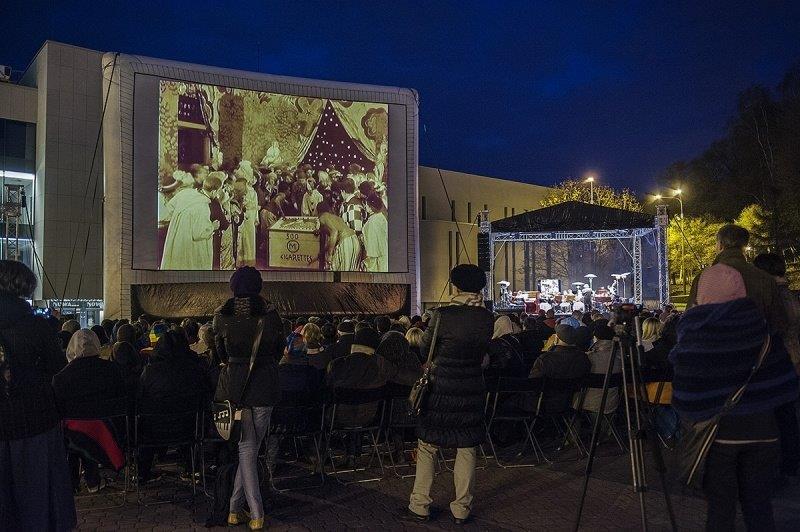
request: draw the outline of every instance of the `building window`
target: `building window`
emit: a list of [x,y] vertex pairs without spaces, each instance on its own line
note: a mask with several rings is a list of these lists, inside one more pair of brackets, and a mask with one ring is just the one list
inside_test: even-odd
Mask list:
[[467,202],[467,220],[468,224],[473,222],[472,211],[472,206],[471,202]]
[[507,217],[508,217],[508,207],[504,207],[504,218]]
[[457,221],[456,214],[456,205],[454,200],[451,200],[451,206],[450,204],[451,210],[451,219],[452,223]]
[[427,218],[427,211],[426,198],[425,196],[421,196],[420,215],[422,220],[426,220]]
[[511,211],[511,215],[514,216],[515,214],[515,208],[512,207]]
[[456,264],[460,264],[461,260],[461,250],[460,239],[456,237],[455,242],[455,250]]
[[488,211],[488,205],[486,204],[483,205],[483,210]]

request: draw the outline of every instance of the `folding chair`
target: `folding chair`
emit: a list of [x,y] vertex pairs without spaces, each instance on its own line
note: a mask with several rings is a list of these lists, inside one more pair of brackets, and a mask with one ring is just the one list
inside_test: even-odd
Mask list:
[[[320,442],[322,435],[322,407],[320,403],[314,400],[304,393],[295,394],[283,391],[279,404],[273,408],[268,429],[266,443],[266,451],[263,457],[264,465],[268,475],[271,488],[278,492],[285,492],[294,490],[319,488],[324,485],[325,479],[324,471],[321,466],[322,458],[320,451]],[[269,464],[269,455],[270,443],[277,440],[278,447],[284,441],[290,439],[295,449],[296,459],[294,463],[298,462],[300,458],[296,442],[309,438],[313,444],[316,462],[315,466],[319,470],[308,475],[294,475],[279,477],[274,476],[274,469],[276,464]],[[291,488],[281,488],[277,487],[277,481],[288,481],[308,477],[312,478],[318,475],[320,482]]]
[[[540,454],[544,455],[532,434],[532,425],[535,413],[526,409],[525,405],[537,406],[542,392],[542,383],[541,379],[516,378],[499,378],[492,390],[487,393],[486,412],[486,429],[487,439],[496,463],[503,468],[533,467],[541,463]],[[521,423],[525,430],[525,435],[520,448],[516,456],[522,460],[518,463],[503,462],[494,440],[492,433],[498,422]],[[534,454],[535,462],[526,462],[522,459],[529,444]]]
[[[141,450],[147,448],[155,449],[162,448],[175,448],[188,447],[190,455],[191,467],[191,496],[184,501],[192,501],[197,493],[195,480],[196,466],[196,456],[200,440],[201,416],[201,410],[195,410],[173,413],[142,413],[137,411],[134,422],[134,443],[133,450],[135,459],[137,460]],[[142,505],[141,488],[141,479],[137,464],[136,487],[137,503]],[[161,504],[177,502],[176,499],[157,501],[151,504]]]
[[[410,429],[415,429],[417,425],[417,417],[410,411],[408,399],[411,387],[389,384],[386,389],[386,424],[384,428],[384,438],[390,462],[389,466],[398,478],[409,478],[415,476],[414,464],[410,461],[404,464],[397,464],[394,455],[397,450],[393,451],[389,436],[396,432],[403,433]],[[403,437],[402,441],[401,454],[405,451],[404,447],[406,443],[410,443],[413,449],[416,445],[416,437],[413,442],[407,442]],[[402,474],[398,471],[402,468],[409,468],[411,472]]]
[[[329,474],[335,477],[337,481],[346,484],[368,482],[382,480],[384,475],[383,463],[378,443],[379,434],[382,426],[385,413],[385,387],[371,389],[356,389],[336,388],[330,389],[330,398],[324,406],[324,410],[322,418],[322,430],[325,441],[324,446],[323,459],[330,460],[332,470]],[[372,450],[368,464],[364,467],[359,467],[356,463],[351,469],[337,470],[334,457],[331,452],[331,441],[334,436],[343,440],[347,436],[358,439],[359,445],[365,433],[370,437]],[[380,476],[348,481],[341,480],[341,474],[363,472],[369,469],[372,464],[373,457],[377,459],[380,470]],[[362,418],[355,421],[349,418],[353,412],[347,408],[361,406],[368,412],[362,412],[363,416],[355,416]],[[360,422],[369,417],[368,421]],[[374,416],[371,411],[374,406]]]
[[[61,425],[66,428],[72,422],[102,422],[110,432],[116,443],[122,451],[124,462],[121,470],[124,476],[124,485],[121,491],[121,499],[118,503],[106,493],[99,493],[84,495],[76,495],[76,500],[89,500],[104,497],[108,497],[113,504],[101,507],[94,506],[87,508],[88,511],[95,510],[104,510],[122,507],[126,502],[126,493],[129,487],[130,479],[130,458],[129,454],[130,440],[129,419],[127,409],[127,398],[123,396],[117,399],[97,404],[73,405],[75,413],[80,412],[80,416],[67,411]],[[108,485],[107,490],[113,490]]]
[[575,445],[579,458],[586,454],[586,450],[581,440],[576,433],[572,422],[575,412],[572,406],[575,394],[579,394],[579,401],[581,402],[586,389],[584,377],[576,379],[562,379],[544,378],[542,384],[542,392],[539,396],[536,412],[530,426],[530,434],[546,462],[552,463],[553,459],[548,457],[536,434],[537,424],[540,428],[542,422],[550,421],[559,434],[557,441],[566,442],[570,441]]
[[[603,424],[608,429],[621,451],[625,452],[627,449],[624,439],[616,425],[617,412],[619,411],[619,402],[625,400],[625,396],[622,393],[623,386],[621,373],[613,373],[609,379],[609,393],[613,390],[617,390],[618,396],[618,402],[617,407],[610,412],[605,412],[601,413],[597,411],[587,409],[585,405],[585,393],[583,401],[576,405],[576,416],[579,415],[588,420],[590,429],[594,428],[594,420],[591,418],[596,415],[600,415],[600,427],[601,433],[598,442],[598,446],[602,441],[603,431]],[[595,390],[602,391],[605,378],[605,374],[591,374],[585,379],[586,390]],[[583,443],[583,448],[588,451],[588,444]],[[607,398],[606,409],[608,405],[608,400]]]

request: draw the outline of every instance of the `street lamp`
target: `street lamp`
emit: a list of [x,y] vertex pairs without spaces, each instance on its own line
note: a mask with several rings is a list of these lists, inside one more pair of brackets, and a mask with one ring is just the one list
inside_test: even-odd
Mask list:
[[593,188],[593,184],[595,179],[594,176],[588,176],[584,181],[584,183],[589,183],[590,187],[590,203],[593,204],[594,202]]
[[[679,218],[682,224],[684,219],[684,213],[682,197],[682,188],[673,189],[673,196],[664,197],[660,193],[654,196],[656,200],[675,200],[679,202],[679,207],[680,211]],[[682,235],[681,242],[680,278],[684,285],[684,292],[685,290],[685,254],[685,235]]]

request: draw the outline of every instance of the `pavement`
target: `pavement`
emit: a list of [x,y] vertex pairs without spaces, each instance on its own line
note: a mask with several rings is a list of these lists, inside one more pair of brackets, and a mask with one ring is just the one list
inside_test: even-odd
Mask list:
[[[423,524],[406,524],[398,520],[398,510],[406,505],[414,478],[399,479],[388,468],[382,481],[345,485],[330,477],[321,488],[279,494],[272,492],[267,499],[267,528],[278,531],[411,530],[448,530],[461,529],[469,531],[572,530],[586,461],[577,459],[574,452],[565,452],[554,463],[528,468],[502,469],[491,458],[478,472],[473,510],[474,522],[457,528],[450,519],[448,504],[453,496],[452,473],[445,470],[437,475],[432,493],[436,505],[443,510],[437,520]],[[78,496],[79,530],[145,530],[149,531],[202,530],[212,501],[201,492],[192,500],[147,506],[136,504],[136,493],[128,493],[128,502],[117,508],[106,508],[121,501],[121,491],[105,490],[101,496]],[[630,485],[630,463],[628,457],[610,443],[600,447],[589,484],[581,530],[641,530],[641,516],[639,498]],[[649,452],[646,472],[650,487],[644,497],[650,530],[669,530],[669,522],[659,480]],[[678,530],[703,530],[706,503],[693,495],[671,493]],[[775,500],[775,512],[779,530],[800,530],[800,485],[780,490]],[[169,499],[187,494],[186,486],[163,481],[145,489],[146,500]],[[737,529],[744,529],[739,515]]]

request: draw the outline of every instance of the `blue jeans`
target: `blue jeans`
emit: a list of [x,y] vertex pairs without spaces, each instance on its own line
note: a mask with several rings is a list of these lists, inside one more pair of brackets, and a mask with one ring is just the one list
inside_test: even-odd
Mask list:
[[241,437],[238,448],[239,462],[229,508],[230,513],[238,513],[242,511],[245,500],[250,511],[250,519],[262,519],[264,515],[258,471],[258,455],[260,447],[268,429],[273,407],[254,407],[243,410],[241,424]]

